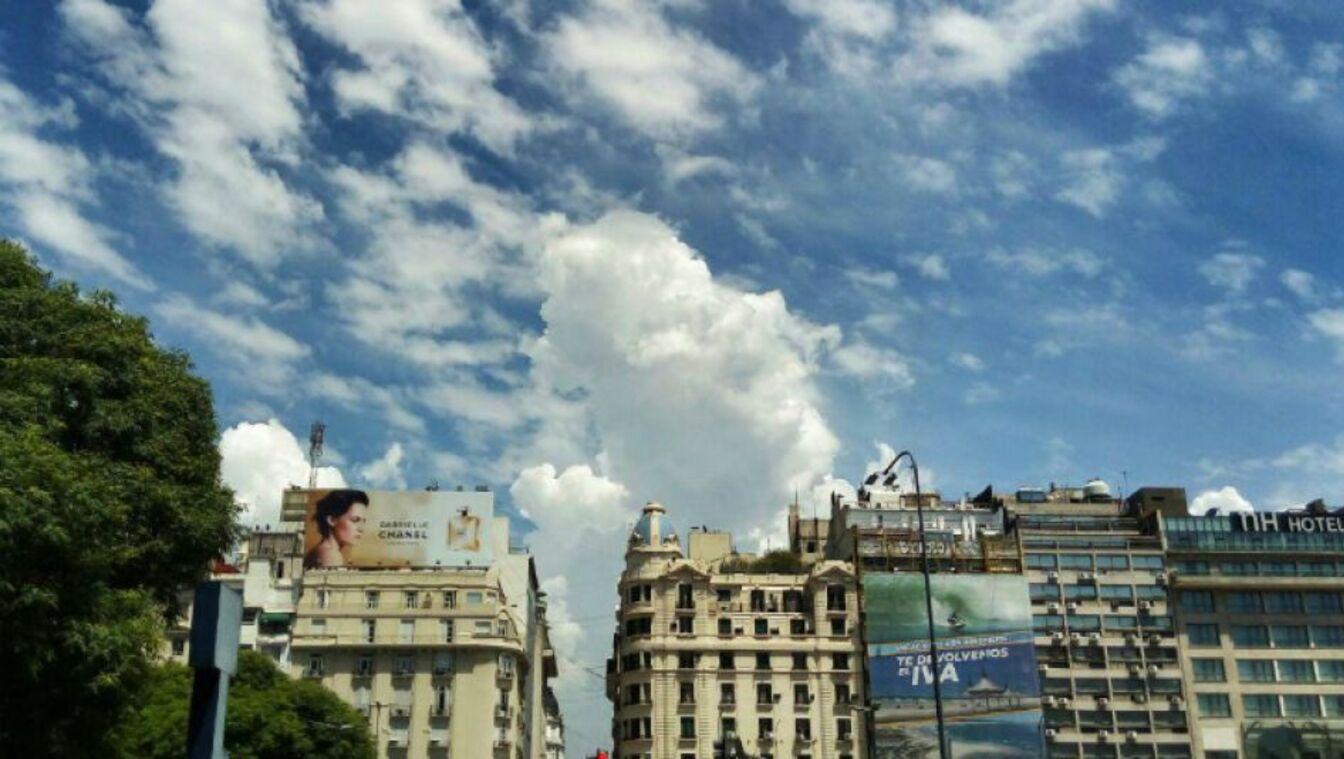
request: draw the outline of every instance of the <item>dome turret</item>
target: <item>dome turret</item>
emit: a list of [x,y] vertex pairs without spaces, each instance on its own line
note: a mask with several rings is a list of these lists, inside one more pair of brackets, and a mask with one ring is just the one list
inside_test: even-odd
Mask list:
[[666,516],[666,511],[660,503],[650,501],[644,508],[630,535],[629,548],[671,548],[680,552],[680,545],[675,528]]

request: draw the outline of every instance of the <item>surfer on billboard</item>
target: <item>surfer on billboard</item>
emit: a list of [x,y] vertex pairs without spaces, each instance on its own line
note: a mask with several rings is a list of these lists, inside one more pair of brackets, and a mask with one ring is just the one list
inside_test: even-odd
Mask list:
[[338,489],[331,491],[317,501],[312,519],[322,539],[306,553],[304,560],[304,568],[342,567],[346,565],[345,551],[356,544],[362,539],[370,497],[362,490]]

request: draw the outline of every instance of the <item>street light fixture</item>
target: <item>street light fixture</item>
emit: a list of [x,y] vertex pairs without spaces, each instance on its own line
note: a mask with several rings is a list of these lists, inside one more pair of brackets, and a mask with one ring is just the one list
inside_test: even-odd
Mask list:
[[937,648],[933,613],[928,551],[923,514],[923,502],[917,463],[912,453],[907,449],[897,454],[881,472],[869,475],[865,480],[865,485],[871,485],[884,476],[883,484],[889,487],[895,483],[897,478],[896,466],[903,458],[908,459],[913,475],[916,499],[921,565],[921,571],[923,576],[930,651],[930,668],[937,726],[939,753],[940,759],[948,759],[948,748],[941,693]]

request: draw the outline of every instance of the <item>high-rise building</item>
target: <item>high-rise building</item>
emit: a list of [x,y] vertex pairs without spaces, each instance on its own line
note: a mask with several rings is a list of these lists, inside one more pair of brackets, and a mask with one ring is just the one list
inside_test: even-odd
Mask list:
[[622,759],[684,759],[721,756],[788,757],[795,759],[848,759],[866,755],[857,584],[850,563],[823,559],[805,566],[799,554],[783,551],[758,557],[734,553],[730,534],[705,530],[691,531],[685,551],[662,506],[650,503],[630,534],[619,585],[620,600],[612,657],[608,662],[607,694],[613,704],[613,756]]
[[1317,501],[1298,511],[1167,517],[1163,519],[1182,652],[1181,665],[1193,701],[1194,748],[1203,759],[1344,756],[1344,513],[1331,511]]

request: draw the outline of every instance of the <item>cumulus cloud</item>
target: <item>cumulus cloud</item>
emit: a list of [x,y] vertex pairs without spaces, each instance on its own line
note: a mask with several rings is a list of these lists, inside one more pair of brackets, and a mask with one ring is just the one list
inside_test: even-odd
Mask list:
[[1266,263],[1261,257],[1249,254],[1224,252],[1215,255],[1198,265],[1198,272],[1211,285],[1225,289],[1230,294],[1242,294]]
[[1010,0],[1006,3],[994,4],[981,13],[949,4],[934,4],[933,11],[922,17],[909,19],[909,34],[912,47],[897,63],[896,72],[904,78],[961,86],[1004,85],[1042,56],[1078,43],[1082,38],[1087,23],[1092,17],[1113,7],[1113,0],[1058,0],[1051,2],[1036,0]]
[[1287,289],[1299,298],[1306,300],[1313,299],[1315,292],[1315,279],[1312,274],[1298,269],[1289,268],[1282,271],[1280,275],[1280,281],[1283,285]]
[[1235,487],[1229,485],[1218,489],[1210,489],[1199,494],[1190,502],[1189,512],[1194,515],[1203,515],[1211,511],[1223,514],[1254,511],[1252,504],[1243,497]]
[[197,335],[206,339],[212,352],[227,360],[240,380],[271,393],[282,393],[288,391],[284,384],[292,377],[295,363],[312,353],[308,346],[257,318],[218,311],[202,306],[182,295],[173,295],[155,305],[155,312],[175,330],[188,324]]
[[152,282],[113,247],[109,230],[87,218],[85,208],[96,200],[91,181],[94,171],[92,164],[78,148],[58,143],[39,135],[43,128],[73,126],[73,112],[64,108],[45,108],[0,76],[0,192],[0,202],[10,208],[19,228],[42,252],[51,251],[65,262],[82,269],[104,273],[126,284],[142,289],[152,289]]
[[1158,36],[1149,39],[1147,47],[1137,58],[1118,69],[1113,79],[1126,93],[1132,105],[1155,120],[1171,116],[1183,102],[1201,97],[1208,93],[1215,80],[1213,66],[1199,41],[1187,38]]
[[1113,151],[1103,148],[1092,148],[1065,152],[1061,159],[1064,176],[1064,185],[1055,195],[1056,199],[1078,207],[1095,217],[1102,217],[1118,199],[1125,180],[1125,176]]
[[936,254],[929,254],[910,257],[907,261],[921,277],[928,280],[937,281],[945,281],[950,279],[950,270],[943,256]]
[[129,96],[120,107],[135,118],[161,152],[175,163],[178,175],[164,187],[167,200],[187,228],[207,243],[233,249],[255,265],[272,266],[290,252],[312,246],[314,225],[324,217],[320,203],[286,183],[280,168],[293,163],[303,142],[300,106],[303,100],[302,73],[297,51],[266,0],[223,0],[202,4],[184,0],[157,0],[142,17],[101,0],[69,0],[60,7],[68,35],[89,58],[91,66],[120,94]]
[[660,139],[679,138],[709,129],[721,123],[725,108],[745,102],[759,86],[759,78],[734,58],[693,31],[668,21],[659,5],[628,0],[590,0],[575,14],[562,17],[544,40],[552,65],[572,79],[576,87],[597,97],[637,130]]
[[916,383],[908,360],[901,354],[893,349],[877,346],[866,341],[853,339],[832,352],[831,356],[833,364],[841,373],[864,381],[879,382],[897,389],[908,389]]
[[[307,486],[310,470],[305,451],[293,433],[277,420],[273,418],[263,423],[242,422],[224,431],[220,439],[221,475],[223,483],[234,491],[236,501],[245,508],[241,518],[244,524],[257,526],[278,524],[280,502],[283,491],[293,485]],[[343,487],[347,484],[340,470],[333,467],[318,467],[316,484],[320,487]]]

